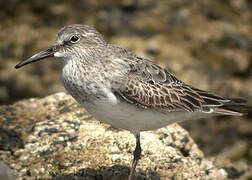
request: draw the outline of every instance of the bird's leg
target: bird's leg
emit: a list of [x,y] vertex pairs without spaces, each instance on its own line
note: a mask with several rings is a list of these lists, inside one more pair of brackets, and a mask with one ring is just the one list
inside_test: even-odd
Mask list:
[[136,139],[136,146],[134,152],[134,158],[132,164],[132,166],[130,172],[129,180],[133,180],[133,176],[134,176],[135,169],[140,158],[142,149],[141,150],[140,137],[140,133],[138,133],[135,135]]

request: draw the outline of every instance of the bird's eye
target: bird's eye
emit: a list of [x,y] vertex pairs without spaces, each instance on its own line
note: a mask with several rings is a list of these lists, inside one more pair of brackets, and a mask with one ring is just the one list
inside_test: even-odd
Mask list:
[[72,43],[75,43],[79,41],[79,37],[75,35],[71,37],[70,40]]

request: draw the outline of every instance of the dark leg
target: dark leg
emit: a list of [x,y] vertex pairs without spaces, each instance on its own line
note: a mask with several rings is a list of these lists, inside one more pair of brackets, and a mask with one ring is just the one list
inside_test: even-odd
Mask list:
[[132,166],[130,172],[129,180],[133,180],[133,178],[136,166],[137,166],[138,160],[140,159],[142,148],[141,150],[140,139],[140,133],[139,133],[135,135],[136,139],[136,146],[134,152],[134,158],[132,164]]

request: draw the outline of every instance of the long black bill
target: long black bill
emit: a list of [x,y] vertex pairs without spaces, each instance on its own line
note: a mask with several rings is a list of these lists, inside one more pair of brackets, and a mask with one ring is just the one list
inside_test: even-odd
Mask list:
[[52,46],[47,49],[40,52],[25,60],[21,62],[15,66],[16,69],[21,67],[27,64],[41,60],[48,57],[53,57],[55,52],[57,52],[57,48],[58,50],[57,46]]

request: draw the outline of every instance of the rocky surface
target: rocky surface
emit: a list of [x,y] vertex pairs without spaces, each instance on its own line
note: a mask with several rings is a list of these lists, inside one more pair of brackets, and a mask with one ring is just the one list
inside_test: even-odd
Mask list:
[[[127,131],[116,129],[106,124],[102,124],[95,120],[68,95],[64,93],[58,93],[41,99],[31,99],[20,101],[8,106],[1,106],[0,117],[0,159],[12,169],[12,178],[14,174],[16,179],[81,179],[85,178],[89,180],[100,179],[126,179],[132,159],[132,155],[135,144],[135,137]],[[218,158],[206,158],[187,132],[177,124],[172,125],[155,131],[141,133],[141,141],[143,150],[142,157],[137,168],[136,179],[234,179],[244,179],[252,177],[252,169],[245,163],[239,162],[239,164],[231,163],[226,160],[221,160]]]

